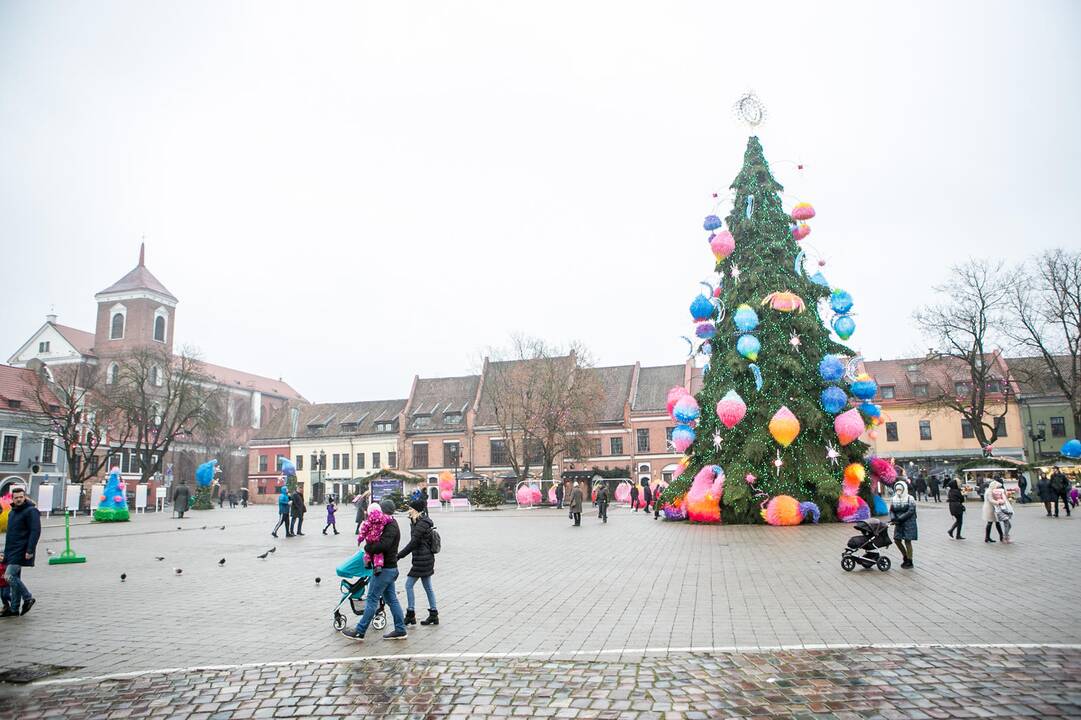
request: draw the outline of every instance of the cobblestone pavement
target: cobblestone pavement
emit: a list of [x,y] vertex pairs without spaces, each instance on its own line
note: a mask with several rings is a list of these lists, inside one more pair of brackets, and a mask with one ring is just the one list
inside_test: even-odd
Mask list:
[[[493,653],[533,662],[563,660],[631,663],[653,653],[897,644],[1081,644],[1076,608],[1081,605],[1081,517],[1049,519],[1034,505],[1018,508],[1014,545],[982,543],[982,527],[969,527],[966,542],[951,541],[944,532],[950,521],[945,505],[921,504],[915,570],[900,570],[897,550],[888,550],[896,564],[890,572],[841,570],[838,557],[853,529],[842,524],[789,528],[670,525],[624,508],[613,510],[608,525],[587,515],[581,528],[572,528],[563,513],[552,510],[434,514],[444,541],[434,580],[443,623],[436,628],[412,627],[407,641],[354,643],[332,631],[331,614],[339,596],[333,568],[354,551],[353,535],[321,536],[321,508],[312,508],[305,537],[275,540],[268,535],[276,516],[270,506],[193,513],[183,522],[164,516],[140,516],[131,523],[77,526],[74,548],[89,558],[85,565],[49,566],[42,563],[23,574],[40,601],[28,616],[0,621],[0,670],[36,663],[69,668],[52,677],[91,677],[148,670],[398,655],[420,664],[458,660],[500,665]],[[39,549],[62,550],[63,527],[52,519]],[[264,561],[255,557],[275,545],[278,550]],[[418,615],[427,608],[418,587]]]
[[410,661],[369,658],[356,661],[226,670],[208,670],[94,683],[45,685],[10,691],[0,706],[0,717],[27,720],[39,718],[116,718],[143,717],[200,719],[393,717],[397,718],[494,717],[595,718],[741,718],[894,719],[1008,717],[1081,717],[1081,650],[1055,648],[941,647],[670,655],[630,661],[451,660],[447,661]]

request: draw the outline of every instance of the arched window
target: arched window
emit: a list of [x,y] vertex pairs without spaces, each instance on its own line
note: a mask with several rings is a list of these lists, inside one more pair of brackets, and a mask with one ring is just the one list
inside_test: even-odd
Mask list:
[[163,378],[161,370],[157,365],[151,367],[150,372],[150,378],[153,385],[160,387],[163,383]]
[[119,379],[119,366],[116,362],[110,365],[107,376],[107,383],[110,384],[117,383]]
[[115,312],[112,317],[111,326],[110,339],[122,339],[124,336],[124,331],[125,317],[123,313],[119,312]]
[[162,314],[155,317],[154,328],[154,340],[160,342],[165,342],[166,336],[166,319]]

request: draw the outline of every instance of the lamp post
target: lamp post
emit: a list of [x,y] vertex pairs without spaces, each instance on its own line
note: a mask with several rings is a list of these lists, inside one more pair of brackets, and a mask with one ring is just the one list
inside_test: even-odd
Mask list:
[[1042,442],[1046,440],[1046,425],[1044,421],[1039,420],[1035,432],[1030,422],[1027,428],[1030,440],[1036,445],[1036,461],[1040,461],[1042,454]]
[[459,494],[459,479],[458,477],[460,465],[460,443],[456,443],[452,445],[452,459],[454,467],[454,493]]

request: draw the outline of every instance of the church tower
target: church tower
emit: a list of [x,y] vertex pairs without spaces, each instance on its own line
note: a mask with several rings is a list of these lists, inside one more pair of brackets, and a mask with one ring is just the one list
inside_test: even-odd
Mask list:
[[94,351],[100,357],[117,355],[136,347],[159,343],[171,355],[173,346],[175,308],[178,301],[145,266],[145,245],[141,243],[138,265],[115,283],[95,295],[98,306],[94,345]]

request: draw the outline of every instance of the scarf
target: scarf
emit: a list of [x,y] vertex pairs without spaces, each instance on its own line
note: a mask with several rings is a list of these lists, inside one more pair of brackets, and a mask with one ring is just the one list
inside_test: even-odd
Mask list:
[[894,494],[892,500],[892,504],[896,506],[901,506],[909,504],[911,498],[908,492],[908,485],[903,481],[897,481],[894,485]]

